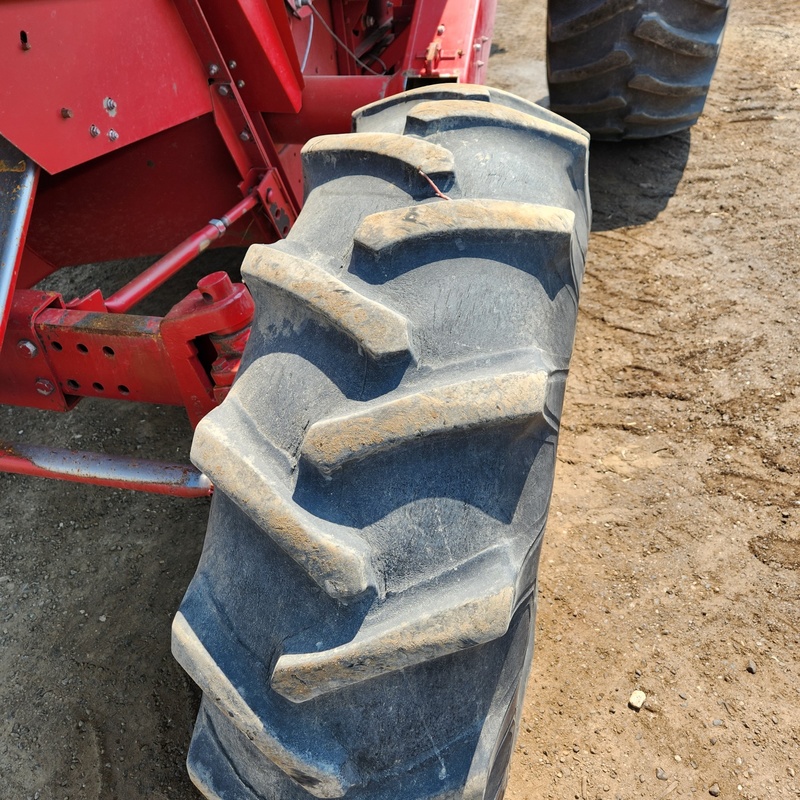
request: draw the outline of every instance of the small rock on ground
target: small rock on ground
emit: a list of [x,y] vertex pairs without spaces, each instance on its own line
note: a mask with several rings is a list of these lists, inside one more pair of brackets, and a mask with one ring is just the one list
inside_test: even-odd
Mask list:
[[628,704],[633,710],[640,711],[646,700],[646,696],[644,692],[640,690],[635,690],[631,695],[629,699]]

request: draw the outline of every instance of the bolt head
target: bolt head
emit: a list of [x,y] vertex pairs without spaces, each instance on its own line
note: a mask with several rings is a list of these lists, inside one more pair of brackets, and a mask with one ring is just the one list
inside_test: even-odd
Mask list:
[[38,349],[34,343],[28,340],[22,340],[18,341],[17,347],[18,351],[23,357],[31,359],[35,357],[38,353]]
[[245,142],[250,141],[251,137],[250,133],[248,131],[244,130],[240,133],[240,139]]
[[237,65],[237,63],[235,60],[231,60],[228,62],[228,66],[230,70],[236,69]]
[[35,386],[36,390],[40,395],[47,396],[51,395],[55,390],[54,384],[46,379],[40,378],[36,380]]
[[111,97],[105,99],[105,108],[108,110],[114,110],[118,107],[116,103]]
[[244,88],[245,85],[245,81],[241,79],[236,82],[236,86],[240,89]]
[[112,129],[113,130],[109,130],[108,135],[108,139],[113,142],[117,140],[119,137],[119,133]]
[[60,113],[63,119],[71,119],[74,115],[72,110],[66,107],[62,107]]
[[217,74],[219,71],[219,66],[213,63],[209,65],[208,70],[209,75],[213,76]]
[[223,84],[222,84],[218,86],[218,92],[222,97],[229,95],[230,91],[228,86]]
[[99,127],[95,125],[91,125],[89,129],[89,131],[90,135],[94,138],[100,135],[100,131]]
[[439,25],[437,29],[437,34],[441,36],[445,33],[445,26],[443,25]]

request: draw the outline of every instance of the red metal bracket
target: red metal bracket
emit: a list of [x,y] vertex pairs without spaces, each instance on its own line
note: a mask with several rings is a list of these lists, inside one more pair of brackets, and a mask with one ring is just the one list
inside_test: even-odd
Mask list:
[[57,293],[32,290],[17,290],[13,296],[5,335],[0,352],[0,403],[5,403],[55,411],[68,411],[76,405],[78,398],[67,396],[62,390],[58,376],[50,363],[36,328],[36,323],[40,315],[49,308],[63,309],[65,305],[62,297]]
[[0,402],[53,410],[70,410],[82,396],[103,397],[185,406],[193,426],[225,397],[238,368],[254,311],[254,303],[244,284],[232,284],[227,274],[219,272],[202,278],[196,289],[174,307],[164,318],[110,313],[96,310],[66,308],[60,294],[21,290],[15,294],[8,332],[0,356]]

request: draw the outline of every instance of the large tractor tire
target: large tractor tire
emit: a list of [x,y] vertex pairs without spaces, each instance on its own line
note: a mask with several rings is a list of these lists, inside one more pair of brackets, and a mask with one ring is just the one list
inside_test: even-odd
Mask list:
[[695,123],[702,112],[719,53],[727,14],[728,0],[548,0],[548,75],[551,109],[578,123],[597,139],[613,140],[662,136],[687,128]]
[[285,242],[250,248],[242,270],[258,309],[240,374],[229,396],[197,429],[191,457],[216,485],[204,553],[173,627],[173,653],[204,692],[188,760],[191,778],[208,798],[290,800],[345,797],[355,800],[496,800],[503,795],[532,650],[536,571],[553,478],[558,422],[573,338],[588,230],[587,135],[550,112],[502,92],[475,86],[424,87],[357,111],[354,134],[313,139],[302,151],[307,197],[301,215]]

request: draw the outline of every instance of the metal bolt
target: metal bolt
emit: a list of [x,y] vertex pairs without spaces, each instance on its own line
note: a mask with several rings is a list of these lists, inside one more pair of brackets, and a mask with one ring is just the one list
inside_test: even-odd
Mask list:
[[31,359],[37,355],[38,349],[34,343],[28,340],[19,340],[17,347],[19,352],[23,357]]
[[241,79],[236,82],[237,89],[238,88],[240,89],[245,87],[245,81]]
[[473,49],[477,52],[479,52],[482,48],[482,44],[478,42],[477,42],[473,45]]
[[363,20],[365,28],[372,28],[375,24],[375,17],[370,15],[366,15]]
[[220,84],[219,86],[218,84],[218,92],[222,97],[227,96],[230,92],[229,88],[228,86],[224,84]]
[[36,391],[40,394],[44,396],[48,396],[54,392],[55,390],[53,383],[46,379],[40,378],[36,380],[35,385]]
[[108,131],[108,139],[113,142],[117,140],[119,137],[119,133],[112,129]]
[[73,117],[73,111],[66,107],[62,107],[60,113],[63,119],[69,119]]
[[437,29],[437,34],[441,36],[445,33],[445,26],[440,24]]
[[100,135],[101,132],[98,126],[94,125],[90,125],[89,132],[92,137],[96,137]]
[[107,110],[112,111],[117,108],[117,103],[110,97],[105,99],[104,105]]
[[236,69],[238,63],[234,60],[232,60],[228,62],[228,66],[230,70]]
[[250,133],[246,130],[244,130],[240,133],[239,137],[241,140],[245,142],[250,141],[251,137]]
[[208,70],[209,75],[213,76],[217,74],[219,71],[219,66],[213,63],[209,65]]

